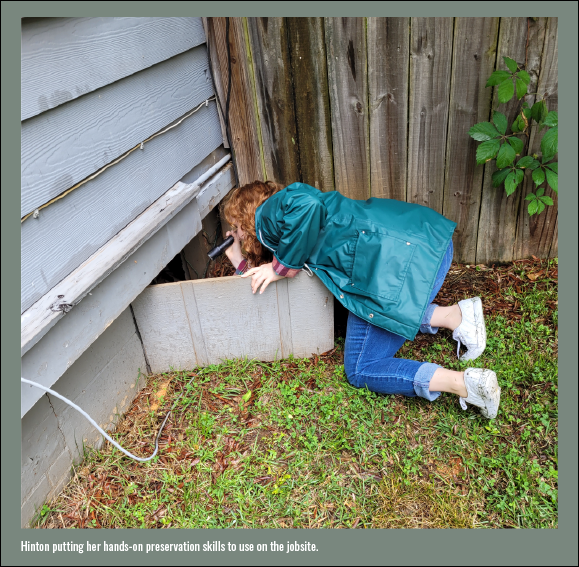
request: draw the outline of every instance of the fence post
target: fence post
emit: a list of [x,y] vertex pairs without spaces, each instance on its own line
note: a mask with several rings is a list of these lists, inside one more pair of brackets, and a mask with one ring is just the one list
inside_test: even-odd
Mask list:
[[227,45],[227,17],[207,18],[208,42],[210,48],[217,91],[220,97],[221,109],[226,120],[226,109],[229,80],[229,67],[231,71],[231,87],[229,107],[229,123],[233,157],[237,170],[240,185],[265,177],[261,164],[257,120],[251,92],[252,87],[248,67],[248,56],[244,35],[242,18],[229,18],[229,60]]

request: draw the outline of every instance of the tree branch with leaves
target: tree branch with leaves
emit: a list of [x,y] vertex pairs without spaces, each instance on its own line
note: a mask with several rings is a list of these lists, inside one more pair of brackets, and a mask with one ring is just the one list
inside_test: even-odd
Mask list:
[[[558,163],[551,161],[558,152],[558,114],[554,111],[548,111],[546,99],[542,98],[530,107],[526,101],[522,103],[520,111],[511,126],[511,134],[507,134],[508,120],[504,113],[492,110],[492,122],[480,122],[470,128],[469,134],[473,139],[482,142],[477,148],[476,157],[477,164],[483,164],[495,158],[497,169],[492,176],[493,187],[500,187],[503,183],[507,196],[511,195],[523,180],[527,170],[531,171],[532,179],[537,189],[535,194],[531,193],[524,198],[529,201],[528,208],[529,215],[540,213],[548,206],[553,205],[553,199],[545,194],[545,187],[540,187],[545,181],[554,192],[558,194]],[[485,86],[490,87],[497,87],[498,103],[503,104],[508,102],[516,95],[518,100],[528,95],[527,88],[531,81],[530,75],[511,58],[502,57],[508,70],[497,70],[492,73]],[[524,149],[524,141],[518,135],[527,135],[532,126],[538,126],[540,132],[544,127],[548,128],[541,141],[541,155],[535,154],[524,156],[516,161]]]

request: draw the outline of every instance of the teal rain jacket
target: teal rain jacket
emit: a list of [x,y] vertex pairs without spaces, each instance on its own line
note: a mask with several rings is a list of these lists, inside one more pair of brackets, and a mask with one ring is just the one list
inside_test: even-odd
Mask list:
[[418,332],[438,270],[451,239],[456,224],[428,207],[389,199],[371,198],[365,201],[348,199],[338,192],[322,192],[304,183],[294,183],[270,197],[256,210],[255,219],[256,235],[262,244],[273,251],[278,263],[291,270],[310,269],[345,307],[359,317],[375,325],[412,340]]

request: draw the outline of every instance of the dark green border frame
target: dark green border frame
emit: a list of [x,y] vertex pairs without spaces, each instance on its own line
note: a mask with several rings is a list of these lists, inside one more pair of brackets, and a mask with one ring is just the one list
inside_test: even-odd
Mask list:
[[[460,533],[444,530],[435,531],[335,530],[161,530],[92,532],[32,530],[20,530],[19,468],[20,436],[15,433],[19,422],[18,345],[17,329],[20,284],[16,268],[19,263],[19,252],[17,244],[20,174],[18,167],[20,128],[18,108],[20,102],[19,75],[20,18],[28,16],[214,16],[218,15],[241,16],[327,16],[330,8],[333,16],[512,16],[531,15],[559,17],[559,111],[565,118],[564,123],[571,126],[570,117],[576,122],[577,62],[577,4],[573,2],[347,2],[318,3],[306,2],[267,3],[235,2],[7,2],[1,5],[2,25],[2,255],[2,423],[3,427],[2,540],[2,565],[75,565],[84,560],[90,564],[155,564],[169,561],[221,565],[238,565],[314,563],[320,565],[438,564],[442,565],[483,564],[577,565],[577,395],[575,389],[578,375],[575,354],[577,310],[577,191],[563,184],[559,208],[560,304],[560,418],[559,422],[560,458],[560,503],[559,528],[555,530],[466,530]],[[21,541],[56,543],[65,541],[84,542],[145,543],[168,543],[220,541],[261,543],[294,541],[315,543],[321,551],[296,555],[272,552],[244,554],[227,552],[192,554],[96,552],[81,556],[75,553],[21,552]],[[560,161],[571,164],[577,144],[570,139],[578,127],[561,129]],[[571,178],[569,170],[560,172],[563,180]]]

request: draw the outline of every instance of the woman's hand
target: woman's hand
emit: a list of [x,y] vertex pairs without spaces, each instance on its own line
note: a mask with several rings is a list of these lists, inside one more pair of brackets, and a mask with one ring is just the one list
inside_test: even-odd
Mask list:
[[260,293],[261,295],[270,283],[284,278],[284,276],[280,276],[274,271],[272,262],[250,269],[240,277],[244,278],[252,275],[252,280],[251,284],[254,295],[261,285]]
[[236,231],[226,231],[226,237],[233,236],[234,240],[233,244],[225,250],[225,254],[236,269],[243,260],[244,258],[241,251],[241,242],[238,234],[236,229]]

